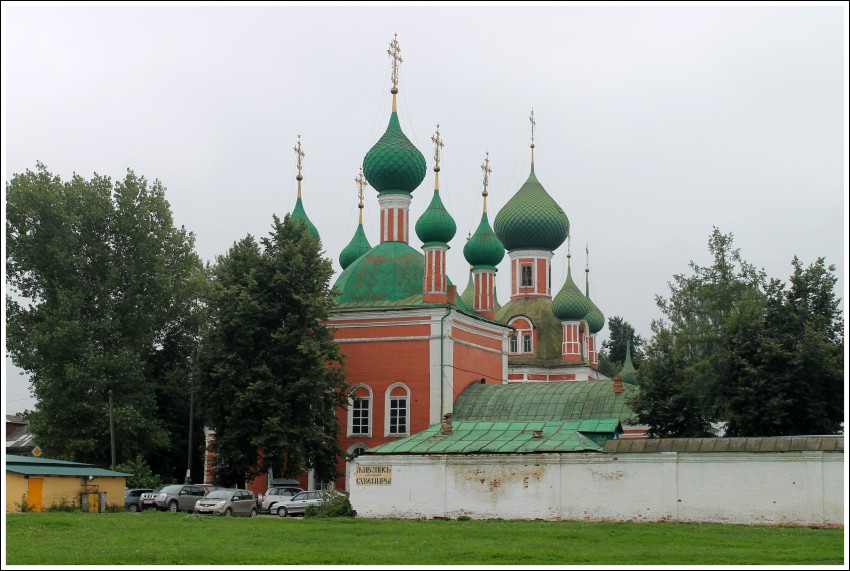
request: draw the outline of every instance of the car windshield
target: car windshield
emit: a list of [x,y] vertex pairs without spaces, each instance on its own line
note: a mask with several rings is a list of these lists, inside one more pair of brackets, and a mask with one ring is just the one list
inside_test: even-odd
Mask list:
[[166,485],[162,485],[158,487],[151,492],[145,492],[148,493],[153,493],[155,494],[160,492],[166,487],[167,487]]
[[159,491],[162,493],[175,493],[179,491],[182,487],[182,485],[178,484],[172,484],[174,485],[169,485],[162,487]]
[[229,499],[232,493],[232,490],[216,490],[209,493],[206,497],[208,499]]

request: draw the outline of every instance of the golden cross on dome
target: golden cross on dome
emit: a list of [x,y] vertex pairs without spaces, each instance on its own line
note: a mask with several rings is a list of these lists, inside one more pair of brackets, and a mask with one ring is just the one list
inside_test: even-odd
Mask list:
[[396,87],[398,83],[398,65],[403,62],[399,52],[401,51],[397,40],[397,34],[394,34],[394,39],[391,41],[390,46],[387,52],[393,60],[393,67],[391,79],[394,87]]
[[586,245],[586,270],[585,268],[586,273],[589,273],[589,248],[587,242]]
[[299,133],[297,145],[293,149],[297,156],[297,161],[298,177],[300,181],[301,176],[302,164],[302,160],[305,155],[306,154],[302,151],[300,139],[300,135]]
[[484,176],[483,182],[484,188],[482,195],[486,198],[488,195],[487,188],[489,181],[489,174],[492,173],[492,169],[489,168],[489,152],[486,153],[485,162],[481,166]]
[[440,153],[442,148],[444,147],[444,143],[440,137],[439,124],[437,124],[436,134],[430,138],[435,145],[435,150],[434,154],[435,166],[434,168],[435,172],[439,172]]
[[363,190],[364,186],[368,186],[368,182],[365,180],[362,167],[361,168],[359,174],[354,180],[358,185],[358,193],[359,201],[358,208],[360,209],[359,222],[362,226],[363,211],[364,205],[364,194]]
[[529,118],[531,125],[531,147],[534,148],[534,130],[536,123],[535,119],[534,118],[534,113],[532,108],[531,113],[531,114]]

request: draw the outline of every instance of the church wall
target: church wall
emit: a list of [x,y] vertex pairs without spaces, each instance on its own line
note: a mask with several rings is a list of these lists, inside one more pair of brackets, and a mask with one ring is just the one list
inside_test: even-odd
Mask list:
[[[491,455],[368,455],[357,458],[348,483],[351,502],[360,517],[420,518],[425,517],[456,517],[559,520],[674,521],[761,524],[835,525],[843,524],[843,452],[686,453],[666,452],[633,454],[572,453],[568,454]],[[379,479],[364,478],[370,468],[380,468],[386,477]]]

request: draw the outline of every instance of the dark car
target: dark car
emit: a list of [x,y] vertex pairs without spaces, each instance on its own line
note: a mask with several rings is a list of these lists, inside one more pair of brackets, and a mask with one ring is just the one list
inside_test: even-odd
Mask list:
[[154,490],[147,488],[131,488],[129,489],[125,489],[125,494],[124,505],[126,510],[130,512],[136,512],[142,510],[141,501],[141,495],[144,493],[149,493]]

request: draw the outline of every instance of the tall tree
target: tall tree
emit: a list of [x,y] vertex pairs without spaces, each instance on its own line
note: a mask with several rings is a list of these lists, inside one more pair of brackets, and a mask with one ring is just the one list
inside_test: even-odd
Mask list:
[[336,457],[342,454],[337,439],[336,409],[348,402],[342,359],[331,332],[324,324],[336,298],[329,285],[333,272],[330,260],[322,256],[319,241],[308,234],[304,223],[287,216],[281,222],[276,216],[269,236],[258,242],[250,236],[235,244],[225,256],[219,257],[212,273],[212,287],[208,302],[210,327],[204,338],[200,357],[203,413],[206,423],[215,430],[216,480],[225,484],[241,483],[271,468],[285,476],[296,476],[312,468],[319,478],[329,479],[335,476]]
[[185,385],[186,356],[197,335],[197,319],[193,314],[194,301],[203,282],[203,269],[194,249],[194,235],[175,227],[162,183],[151,183],[129,170],[124,179],[113,184],[110,178],[95,174],[89,182],[76,174],[66,183],[38,163],[36,170],[17,175],[7,182],[6,273],[11,295],[7,295],[7,343],[14,363],[30,374],[36,409],[28,413],[30,428],[46,455],[105,465],[110,464],[109,391],[113,393],[117,462],[169,452],[175,441],[174,429],[182,423],[163,416],[157,394]]

